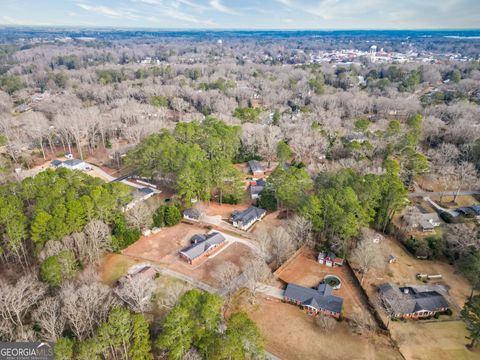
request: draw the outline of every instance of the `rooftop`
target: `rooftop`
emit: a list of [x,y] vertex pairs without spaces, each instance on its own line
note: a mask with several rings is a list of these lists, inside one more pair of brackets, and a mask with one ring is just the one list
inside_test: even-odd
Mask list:
[[218,245],[222,243],[226,240],[224,236],[218,232],[214,232],[207,235],[199,234],[194,235],[191,239],[194,243],[181,251],[181,254],[183,254],[192,260],[196,259],[211,248]]
[[388,283],[386,283],[379,286],[379,291],[385,303],[397,314],[411,314],[422,310],[429,311],[437,311],[441,309],[448,308],[448,304],[443,295],[436,291],[432,290],[426,290],[412,286],[408,286],[400,288]]
[[257,219],[261,217],[262,215],[266,213],[266,210],[258,208],[254,206],[250,206],[250,207],[243,211],[239,212],[234,212],[232,215],[232,220],[235,222],[241,222],[245,224],[246,224],[250,223],[253,219]]
[[248,163],[250,168],[252,172],[263,172],[264,170],[264,168],[257,162],[259,161],[254,160],[250,160]]
[[288,284],[288,285],[285,291],[285,297],[295,301],[300,301],[305,306],[313,307],[318,310],[327,310],[336,313],[340,313],[342,309],[343,299],[339,297],[332,295],[333,288],[327,284],[320,284],[317,289],[306,288],[295,284]]

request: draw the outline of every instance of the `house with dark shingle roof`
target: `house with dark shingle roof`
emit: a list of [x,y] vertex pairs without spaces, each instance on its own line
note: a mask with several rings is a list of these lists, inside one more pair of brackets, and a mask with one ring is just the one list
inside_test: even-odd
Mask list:
[[437,291],[419,288],[411,286],[399,287],[389,283],[386,283],[379,286],[378,290],[384,305],[391,315],[392,318],[419,318],[432,316],[436,313],[446,311],[449,306],[444,296]]
[[189,264],[193,264],[202,258],[211,254],[225,244],[226,239],[221,233],[215,232],[206,235],[202,234],[198,234],[194,235],[191,239],[191,245],[183,249],[180,253],[180,257],[187,261]]
[[245,230],[249,229],[256,221],[260,221],[266,214],[266,210],[252,206],[243,211],[236,211],[232,213],[231,219],[232,225],[240,229]]
[[333,288],[330,285],[321,283],[316,289],[308,288],[294,284],[288,284],[284,294],[284,300],[290,303],[296,304],[306,310],[311,315],[315,316],[322,314],[334,317],[339,318],[341,314],[343,303],[343,298],[332,295]]
[[257,177],[261,176],[260,177],[264,176],[264,172],[265,172],[264,168],[262,167],[258,161],[254,160],[250,160],[248,163],[250,170],[253,176]]
[[192,208],[188,208],[183,211],[183,217],[186,219],[193,221],[199,221],[201,217],[201,213],[198,209]]

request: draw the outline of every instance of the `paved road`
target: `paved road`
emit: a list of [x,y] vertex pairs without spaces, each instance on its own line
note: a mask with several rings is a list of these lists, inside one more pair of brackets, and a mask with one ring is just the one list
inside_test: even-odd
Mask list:
[[464,191],[459,191],[457,194],[457,191],[450,191],[436,192],[416,191],[409,194],[409,197],[419,197],[440,196],[452,196],[459,195],[457,196],[475,195],[479,195],[480,191],[471,191],[468,190]]

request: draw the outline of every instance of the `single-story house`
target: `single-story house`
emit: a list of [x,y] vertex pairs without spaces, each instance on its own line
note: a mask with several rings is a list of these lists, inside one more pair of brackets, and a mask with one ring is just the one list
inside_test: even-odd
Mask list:
[[251,160],[248,162],[251,173],[256,177],[263,177],[264,175],[264,170],[263,166],[261,166],[259,162],[255,160]]
[[471,206],[472,210],[475,212],[475,217],[478,219],[480,219],[480,205],[475,205]]
[[355,133],[347,135],[343,138],[349,143],[358,142],[358,143],[362,143],[366,141],[367,141],[367,137],[364,134],[360,133]]
[[201,213],[198,209],[192,208],[188,208],[183,211],[183,217],[188,220],[195,221],[199,221],[201,217]]
[[231,221],[234,226],[240,229],[245,230],[249,229],[256,221],[260,221],[266,214],[266,210],[252,206],[243,211],[236,211],[232,213]]
[[455,211],[456,211],[463,215],[467,217],[475,218],[479,218],[480,216],[480,205],[474,205],[472,206],[460,207],[455,209]]
[[317,259],[319,263],[330,267],[339,266],[343,266],[344,260],[343,258],[337,257],[335,253],[331,252],[320,252]]
[[263,193],[264,187],[265,186],[255,185],[251,185],[250,188],[250,195],[252,200],[254,200],[260,198],[262,191]]
[[443,295],[436,291],[426,290],[412,286],[398,287],[390,283],[386,283],[379,286],[378,290],[384,305],[390,313],[392,318],[419,318],[432,316],[436,313],[446,311],[449,306]]
[[133,197],[132,201],[125,206],[125,211],[127,211],[134,207],[141,202],[146,200],[153,196],[153,195],[158,192],[150,188],[139,188],[132,192],[131,195]]
[[153,280],[159,271],[155,268],[149,265],[142,265],[126,275],[122,277],[118,280],[117,281],[115,285],[118,287],[122,287],[127,280],[130,279],[148,279]]
[[56,168],[58,168],[63,162],[61,160],[55,159],[51,161],[51,165]]
[[63,167],[72,170],[82,170],[82,171],[90,169],[90,167],[87,163],[82,160],[78,159],[71,159],[64,161],[57,166],[59,167]]
[[284,301],[295,304],[306,310],[310,315],[317,316],[318,314],[322,314],[334,317],[339,318],[341,314],[343,302],[343,298],[332,295],[333,288],[327,284],[321,284],[315,289],[308,288],[293,284],[288,284],[284,294]]
[[421,216],[419,222],[419,226],[422,230],[424,232],[429,232],[434,231],[434,228],[439,226],[441,225],[441,221],[437,213],[428,213],[424,214],[421,214]]
[[180,253],[180,257],[185,260],[190,264],[193,264],[202,258],[211,254],[225,244],[226,239],[221,233],[215,232],[206,235],[202,234],[198,234],[194,235],[191,239],[191,245],[183,249]]

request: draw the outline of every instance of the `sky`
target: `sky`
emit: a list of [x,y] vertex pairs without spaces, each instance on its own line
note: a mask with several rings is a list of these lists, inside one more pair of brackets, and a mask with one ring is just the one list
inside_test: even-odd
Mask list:
[[0,25],[11,25],[73,26],[172,29],[453,29],[480,28],[480,0],[263,0],[259,1],[249,0],[0,0]]

